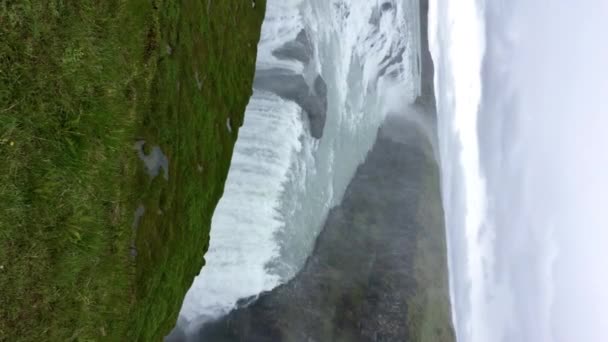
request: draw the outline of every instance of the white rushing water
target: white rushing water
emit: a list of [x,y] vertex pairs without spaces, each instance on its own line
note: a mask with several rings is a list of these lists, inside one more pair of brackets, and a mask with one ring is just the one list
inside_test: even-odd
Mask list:
[[[311,89],[317,76],[321,76],[327,85],[327,113],[322,137],[316,140],[311,133],[308,116],[299,105],[267,90],[256,89],[247,108],[244,125],[240,131],[224,194],[213,217],[210,244],[205,266],[185,298],[180,316],[181,324],[204,321],[225,314],[236,305],[237,301],[271,289],[291,278],[300,268],[309,254],[330,208],[339,202],[358,165],[362,162],[375,140],[377,131],[385,116],[396,104],[403,105],[412,102],[419,92],[418,56],[419,52],[418,0],[314,0],[300,1],[268,0],[267,11],[259,47],[257,69],[258,77],[269,70],[281,69],[284,74],[302,75]],[[308,61],[277,58],[273,52],[286,43],[294,40],[304,29],[311,51]]]
[[599,38],[608,30],[608,2],[601,0],[566,1],[514,0],[431,0],[429,40],[436,69],[435,82],[442,175],[442,190],[446,218],[453,317],[458,340],[481,342],[607,341],[608,271],[605,262],[608,256],[608,152],[608,112],[608,47]]

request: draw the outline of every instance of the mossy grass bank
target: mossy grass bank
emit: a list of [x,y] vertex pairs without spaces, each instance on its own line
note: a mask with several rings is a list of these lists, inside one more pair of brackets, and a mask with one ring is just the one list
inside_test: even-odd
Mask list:
[[[222,193],[234,145],[251,91],[257,43],[264,14],[264,1],[238,0],[140,0],[18,1],[0,0],[0,341],[159,341],[173,327],[185,292],[202,265],[212,213]],[[143,154],[158,146],[168,161],[168,176],[151,177],[133,147],[136,141],[145,141]]]

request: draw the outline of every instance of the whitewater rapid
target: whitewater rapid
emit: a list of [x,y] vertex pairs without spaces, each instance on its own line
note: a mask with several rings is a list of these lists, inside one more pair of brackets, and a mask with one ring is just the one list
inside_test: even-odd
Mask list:
[[[376,139],[377,130],[388,112],[398,110],[414,100],[420,93],[418,0],[317,0],[301,1],[269,0],[259,45],[255,90],[246,111],[244,125],[240,131],[224,193],[213,216],[209,250],[205,257],[206,263],[186,297],[180,315],[180,325],[185,326],[219,317],[234,308],[238,301],[271,289],[293,277],[309,255],[330,208],[338,204],[357,167],[363,160]],[[276,79],[282,80],[281,86],[276,87]]]
[[458,341],[489,342],[606,341],[608,294],[608,268],[605,264],[608,242],[608,215],[605,206],[608,201],[608,143],[606,110],[608,103],[608,48],[596,38],[608,29],[608,2],[597,0],[543,2],[534,0],[431,0],[429,17],[429,39],[436,72],[435,76],[442,185],[447,234],[453,319]]

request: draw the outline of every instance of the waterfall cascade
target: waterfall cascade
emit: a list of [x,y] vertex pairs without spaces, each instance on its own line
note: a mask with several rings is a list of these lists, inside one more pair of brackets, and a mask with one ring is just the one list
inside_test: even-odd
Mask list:
[[299,1],[269,0],[259,48],[254,94],[250,101],[236,146],[224,194],[213,217],[210,244],[205,267],[195,281],[184,302],[180,319],[183,325],[193,321],[204,321],[224,314],[234,307],[239,299],[255,296],[288,280],[302,267],[324,222],[329,209],[338,204],[357,167],[364,159],[375,140],[378,128],[388,112],[412,102],[420,92],[418,0],[323,0]]

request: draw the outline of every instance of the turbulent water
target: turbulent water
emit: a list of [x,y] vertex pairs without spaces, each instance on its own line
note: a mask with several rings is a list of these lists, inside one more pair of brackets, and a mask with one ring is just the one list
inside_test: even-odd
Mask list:
[[269,0],[259,50],[254,93],[248,106],[236,146],[224,194],[213,217],[210,246],[205,266],[186,297],[180,316],[180,325],[185,326],[219,317],[234,308],[238,300],[272,289],[293,277],[309,256],[329,210],[339,202],[355,171],[375,141],[378,128],[388,112],[412,102],[419,93],[419,45],[418,0],[317,0],[299,1]]

